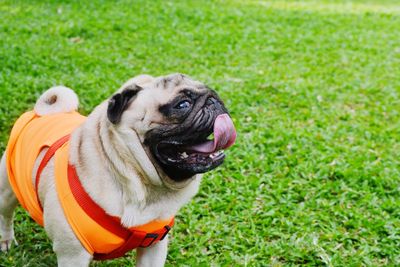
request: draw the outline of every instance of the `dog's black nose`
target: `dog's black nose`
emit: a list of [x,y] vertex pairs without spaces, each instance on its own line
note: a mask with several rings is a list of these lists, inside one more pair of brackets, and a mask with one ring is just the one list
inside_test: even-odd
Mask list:
[[208,104],[206,105],[216,105],[220,103],[213,97],[210,97],[208,98],[206,103]]
[[210,107],[213,110],[222,111],[226,112],[226,110],[223,104],[217,99],[213,97],[209,97],[206,102],[206,105]]

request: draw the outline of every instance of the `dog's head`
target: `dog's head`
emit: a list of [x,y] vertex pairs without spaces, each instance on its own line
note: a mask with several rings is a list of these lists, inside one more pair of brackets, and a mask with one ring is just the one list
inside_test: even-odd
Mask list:
[[160,177],[176,183],[183,182],[197,174],[206,172],[215,168],[223,163],[225,156],[223,150],[229,147],[234,143],[236,136],[235,128],[226,108],[216,92],[201,83],[181,74],[174,74],[168,76],[155,78],[145,75],[139,76],[130,80],[109,100],[107,115],[110,122],[116,128],[132,129],[139,136],[140,142],[157,171],[161,173]]

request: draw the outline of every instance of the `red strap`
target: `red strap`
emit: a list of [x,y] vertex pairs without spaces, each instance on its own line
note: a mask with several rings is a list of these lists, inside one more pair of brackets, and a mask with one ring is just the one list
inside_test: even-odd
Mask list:
[[[109,215],[96,203],[93,200],[85,190],[82,185],[77,174],[74,166],[68,164],[68,181],[75,199],[88,216],[90,217],[104,228],[125,240],[124,244],[115,250],[107,254],[94,254],[94,260],[104,260],[111,259],[123,256],[128,252],[139,247],[147,247],[159,241],[164,239],[174,224],[173,218],[170,223],[157,231],[151,233],[147,233],[142,231],[130,230],[121,225],[120,219]],[[61,138],[52,145],[50,147],[43,158],[40,164],[36,175],[35,188],[38,197],[38,187],[41,173],[47,164],[61,146],[69,140],[70,134]]]
[[129,238],[131,232],[127,229],[122,226],[119,220],[114,217],[109,215],[96,203],[93,200],[88,194],[83,187],[78,177],[76,172],[75,167],[69,164],[68,167],[68,181],[72,192],[76,200],[81,207],[85,212],[90,217],[104,228],[110,231],[120,237],[124,239]]
[[123,245],[111,252],[106,254],[102,254],[98,253],[94,254],[94,260],[106,260],[118,258],[123,256],[128,252],[140,246],[143,239],[145,238],[146,234],[145,232],[138,232],[134,234],[131,234],[129,238],[127,239]]
[[174,220],[171,220],[171,222],[163,228],[153,233],[147,233],[140,231],[134,231],[129,238],[122,246],[115,250],[107,254],[95,254],[94,257],[95,260],[107,260],[122,257],[128,252],[139,247],[145,248],[159,241],[163,240],[170,230],[174,224]]
[[105,260],[112,259],[124,256],[128,252],[139,247],[147,247],[163,239],[168,233],[174,224],[174,220],[171,220],[171,222],[163,228],[153,233],[147,233],[143,231],[132,231],[121,225],[120,219],[109,215],[96,203],[93,200],[88,194],[83,187],[76,172],[76,170],[73,165],[68,164],[68,179],[71,190],[77,202],[89,217],[90,217],[104,228],[113,233],[119,236],[125,240],[125,243],[118,248],[111,252],[106,254],[101,254],[97,253],[93,256],[95,260]]
[[35,189],[37,200],[42,210],[43,210],[41,203],[40,203],[38,191],[41,174],[43,170],[59,148],[70,139],[70,135],[66,135],[60,139],[50,146],[42,160],[39,166],[36,174],[35,185]]

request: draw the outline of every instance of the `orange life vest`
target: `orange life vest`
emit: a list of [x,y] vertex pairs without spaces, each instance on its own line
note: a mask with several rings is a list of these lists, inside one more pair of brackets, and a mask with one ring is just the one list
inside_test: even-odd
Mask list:
[[[10,183],[18,200],[36,222],[43,226],[43,211],[37,193],[37,189],[41,172],[53,155],[55,159],[55,181],[57,193],[66,218],[75,234],[87,251],[93,255],[95,259],[102,260],[114,258],[122,256],[127,252],[138,247],[147,247],[164,238],[172,227],[174,222],[173,218],[166,220],[153,221],[147,224],[127,229],[122,226],[119,218],[108,215],[102,208],[95,203],[85,191],[73,166],[69,164],[69,136],[73,130],[83,123],[87,118],[76,112],[66,113],[60,113],[52,115],[40,116],[31,111],[24,114],[19,118],[13,127],[7,148],[7,169]],[[38,168],[35,182],[32,178],[34,165],[39,153],[45,148],[49,148]]]

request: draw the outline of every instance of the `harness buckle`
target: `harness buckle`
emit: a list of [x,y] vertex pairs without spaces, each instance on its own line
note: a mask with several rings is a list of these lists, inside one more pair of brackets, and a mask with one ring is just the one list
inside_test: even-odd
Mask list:
[[163,235],[160,239],[160,241],[164,239],[167,235],[171,229],[172,228],[168,225],[164,226],[165,229],[166,230]]
[[155,241],[156,241],[159,235],[155,233],[147,233],[140,246],[141,247],[145,248],[151,246],[154,242]]
[[[171,229],[172,228],[168,225],[164,226],[164,232],[159,234],[155,233],[150,233],[146,234],[140,246],[141,247],[145,248],[150,246],[156,241],[160,241],[164,239],[167,235]],[[159,237],[162,233],[162,237],[160,239]]]

